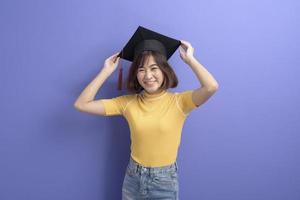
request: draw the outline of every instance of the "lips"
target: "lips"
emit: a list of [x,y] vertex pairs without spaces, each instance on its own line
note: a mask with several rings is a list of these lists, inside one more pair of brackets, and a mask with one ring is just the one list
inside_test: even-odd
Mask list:
[[144,83],[148,83],[157,82],[153,80],[151,81],[144,81]]
[[157,81],[148,81],[143,83],[147,84],[145,85],[152,85]]

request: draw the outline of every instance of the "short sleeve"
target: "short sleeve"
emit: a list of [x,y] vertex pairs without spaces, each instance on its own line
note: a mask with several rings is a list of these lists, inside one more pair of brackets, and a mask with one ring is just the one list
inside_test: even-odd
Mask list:
[[193,109],[197,108],[197,105],[195,105],[192,99],[192,96],[193,90],[190,90],[179,93],[176,93],[176,98],[177,104],[180,110],[186,115],[192,111]]
[[130,95],[124,95],[122,96],[121,96],[109,99],[101,99],[102,104],[103,103],[105,111],[105,116],[123,115],[124,115],[125,110],[128,103],[132,100],[134,96]]

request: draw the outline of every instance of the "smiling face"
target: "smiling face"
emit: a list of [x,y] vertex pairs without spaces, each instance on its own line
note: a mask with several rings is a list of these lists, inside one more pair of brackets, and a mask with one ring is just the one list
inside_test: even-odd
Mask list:
[[136,56],[129,69],[126,85],[128,92],[138,94],[144,90],[145,92],[153,94],[154,93],[158,93],[164,90],[168,90],[170,88],[174,88],[178,85],[178,80],[176,75],[172,68],[169,64],[165,56],[157,52],[153,51],[144,51]]
[[137,77],[139,84],[143,87],[146,92],[153,94],[161,91],[160,86],[161,88],[162,82],[163,84],[164,77],[163,73],[158,65],[155,61],[152,55],[149,55],[144,63],[144,65],[139,67],[137,71]]

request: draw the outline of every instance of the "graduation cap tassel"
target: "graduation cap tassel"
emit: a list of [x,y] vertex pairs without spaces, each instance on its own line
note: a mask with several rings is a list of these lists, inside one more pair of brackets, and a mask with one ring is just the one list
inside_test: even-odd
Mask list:
[[119,68],[118,83],[118,90],[122,90],[122,77],[123,79],[122,75],[122,71],[123,71],[121,63],[121,59],[120,58],[119,64]]

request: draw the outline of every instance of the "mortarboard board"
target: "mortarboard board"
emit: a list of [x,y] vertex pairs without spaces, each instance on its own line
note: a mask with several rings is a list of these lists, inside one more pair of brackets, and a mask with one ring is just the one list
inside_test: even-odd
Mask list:
[[[156,32],[145,28],[141,26],[139,26],[133,35],[125,46],[119,54],[118,57],[119,57],[132,62],[138,55],[144,51],[149,50],[155,51],[160,53],[165,56],[167,60],[170,58],[180,45],[181,44],[180,40],[174,39]],[[120,64],[119,72],[118,89],[121,90],[122,88],[122,68]]]

